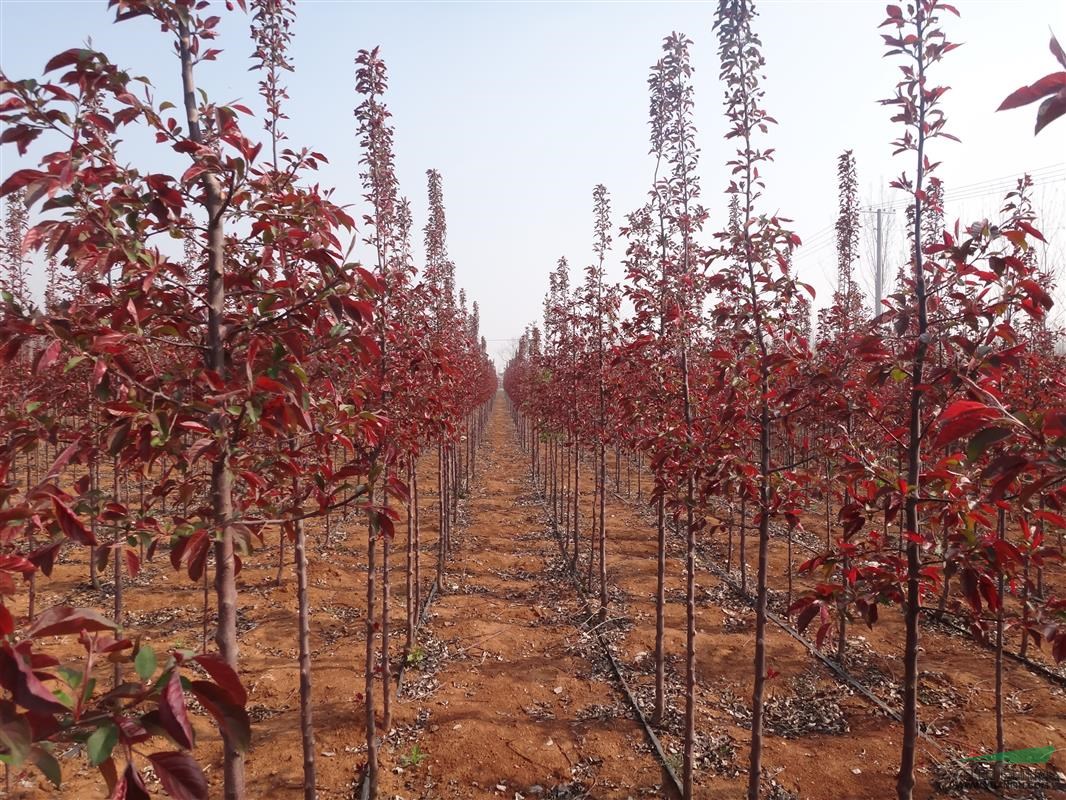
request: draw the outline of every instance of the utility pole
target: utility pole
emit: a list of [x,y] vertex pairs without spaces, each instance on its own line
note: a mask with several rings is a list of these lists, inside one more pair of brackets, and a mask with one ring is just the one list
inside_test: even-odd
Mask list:
[[882,221],[883,215],[882,208],[876,209],[876,248],[875,271],[875,301],[873,313],[875,317],[879,315],[882,302],[883,272],[884,268],[883,261],[883,225]]
[[[873,317],[877,317],[881,312],[883,296],[885,272],[885,243],[884,218],[886,210],[880,207],[875,209],[863,209],[861,213],[876,214],[876,235],[874,273],[873,277],[874,289]],[[892,213],[891,207],[887,212]]]

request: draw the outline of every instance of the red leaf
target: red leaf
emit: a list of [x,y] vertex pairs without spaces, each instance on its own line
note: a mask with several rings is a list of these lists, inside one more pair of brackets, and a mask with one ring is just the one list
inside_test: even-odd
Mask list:
[[180,569],[183,555],[190,541],[190,537],[184,537],[177,540],[171,547],[169,557],[171,563],[174,570]]
[[1053,34],[1050,39],[1049,48],[1051,52],[1055,57],[1063,68],[1066,69],[1066,53]]
[[47,177],[46,173],[37,170],[27,169],[21,169],[11,174],[0,186],[0,196],[5,196],[36,181]]
[[10,554],[0,555],[0,570],[25,574],[29,574],[33,572],[35,568],[32,562],[28,559],[21,556]]
[[158,706],[160,724],[169,736],[183,749],[191,750],[195,742],[194,733],[187,714],[184,694],[182,688],[180,679],[175,670],[171,672],[170,676],[161,696]]
[[1052,649],[1052,655],[1056,663],[1060,663],[1066,659],[1066,634],[1058,636],[1054,641]]
[[10,693],[15,704],[29,711],[49,715],[68,711],[55,697],[35,674],[32,662],[32,642],[24,641],[13,647],[6,642],[0,644],[0,685]]
[[66,504],[54,496],[51,496],[55,517],[65,535],[72,540],[84,545],[97,545],[96,540],[92,533],[81,521]]
[[147,791],[139,774],[130,762],[128,763],[122,777],[116,785],[111,800],[151,800],[150,796]]
[[988,406],[981,402],[968,400],[960,400],[953,403],[947,407],[941,416],[942,421],[947,421],[963,414],[986,410]]
[[117,624],[92,609],[57,606],[49,609],[40,615],[27,634],[27,638],[38,638],[79,633],[84,630],[89,632],[117,630]]
[[215,719],[221,729],[225,730],[233,744],[239,751],[246,751],[250,743],[251,734],[250,721],[245,708],[232,704],[228,693],[216,684],[208,681],[192,681],[189,688],[201,704]]
[[90,383],[90,387],[94,389],[99,385],[108,369],[107,364],[104,360],[100,359],[95,362],[93,371]]
[[208,786],[207,781],[200,767],[192,757],[183,752],[160,752],[148,756],[167,794],[175,800],[208,800]]
[[960,582],[963,594],[975,612],[981,612],[981,602],[978,587],[978,575],[974,569],[968,567],[961,572],[960,577]]
[[255,387],[260,390],[277,394],[282,394],[287,391],[287,387],[283,384],[275,380],[265,376],[259,376],[255,382]]
[[1059,528],[1066,529],[1066,516],[1046,510],[1039,510],[1033,513],[1034,517],[1045,521]]
[[46,545],[29,554],[28,558],[45,576],[50,577],[53,569],[56,556],[64,541],[60,540],[50,544]]
[[[1055,95],[1049,98],[1043,102],[1038,110],[1034,135],[1038,133],[1051,122],[1060,117],[1066,114],[1066,81],[1064,81],[1064,88]],[[1066,73],[1063,73],[1065,79]]]
[[247,694],[236,672],[219,656],[211,654],[200,654],[194,659],[230,697],[232,702],[242,707],[247,704]]
[[136,578],[139,574],[141,565],[139,556],[134,551],[127,548],[125,551],[125,558],[128,572],[131,578]]
[[819,628],[816,634],[816,647],[820,649],[822,648],[826,636],[831,628],[832,622],[824,622]]
[[200,164],[193,163],[181,176],[180,181],[183,184],[188,183],[208,171],[206,167]]
[[57,339],[50,343],[48,347],[42,351],[37,358],[33,370],[35,375],[39,375],[57,361],[63,343]]
[[118,783],[118,778],[117,771],[113,757],[109,757],[97,767],[105,780],[109,792],[112,796]]
[[12,616],[6,607],[6,606],[0,603],[0,635],[6,636],[12,634],[14,631],[14,621]]
[[68,464],[73,457],[81,448],[82,442],[79,438],[67,447],[56,459],[50,467],[47,474],[41,483],[44,483],[55,479],[63,468]]
[[44,68],[45,73],[68,66],[72,66],[78,64],[89,55],[90,51],[80,48],[71,48],[52,57],[46,64]]
[[1003,100],[997,111],[1007,110],[1020,107],[1029,104],[1046,96],[1057,92],[1066,87],[1066,72],[1048,74],[1036,82],[1018,89]]
[[1035,238],[1040,240],[1046,242],[1044,235],[1037,229],[1023,220],[1018,220],[1016,223],[1018,227]]
[[801,633],[803,633],[811,621],[818,613],[818,603],[811,603],[802,611],[797,619],[797,630]]
[[210,542],[207,532],[201,529],[191,536],[186,551],[188,573],[191,580],[198,581],[203,575],[205,568]]
[[991,580],[986,578],[980,582],[980,589],[981,593],[985,599],[990,610],[994,611],[998,610],[1000,601],[999,594],[995,585]]

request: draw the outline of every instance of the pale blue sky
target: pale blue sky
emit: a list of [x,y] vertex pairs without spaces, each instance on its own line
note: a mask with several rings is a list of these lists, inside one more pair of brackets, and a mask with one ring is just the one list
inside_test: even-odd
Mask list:
[[[502,356],[527,322],[538,318],[550,268],[564,254],[576,271],[591,259],[591,191],[596,182],[608,185],[616,221],[643,202],[652,175],[648,149],[646,77],[665,35],[676,29],[692,38],[704,198],[716,228],[724,212],[725,162],[732,150],[721,138],[724,126],[712,23],[716,3],[370,3],[307,0],[298,2],[287,129],[292,145],[311,145],[331,158],[321,181],[337,187],[340,202],[359,201],[353,59],[357,49],[380,44],[390,70],[389,104],[394,115],[397,164],[402,191],[412,199],[418,229],[425,223],[425,168],[442,170],[452,252],[460,284],[481,304],[483,327],[493,353]],[[879,30],[884,2],[763,1],[757,23],[767,58],[767,108],[780,122],[767,143],[777,147],[777,163],[768,173],[767,207],[791,219],[808,246],[796,256],[802,279],[816,285],[819,305],[832,290],[833,254],[828,232],[836,213],[835,160],[841,149],[855,149],[864,198],[878,199],[885,181],[911,164],[891,157],[889,112],[875,101],[892,93],[895,65],[883,58]],[[1049,25],[1066,41],[1066,3],[1061,0],[958,0],[962,20],[947,19],[949,37],[966,45],[948,56],[935,78],[953,87],[944,104],[962,144],[937,143],[932,156],[943,159],[949,217],[994,213],[1005,185],[1023,170],[1038,171],[1038,200],[1054,218],[1044,223],[1060,257],[1066,248],[1066,119],[1032,138],[1035,107],[997,115],[993,110],[1008,92],[1056,68],[1047,46]],[[103,0],[0,0],[0,65],[10,77],[36,77],[53,53],[91,40],[118,63],[151,78],[160,97],[177,99],[179,76],[166,39],[145,19],[114,25]],[[223,13],[220,61],[201,70],[199,82],[215,100],[240,100],[258,108],[246,15]],[[4,175],[18,167],[13,148],[0,150]],[[132,161],[159,150],[134,144],[127,153]],[[618,249],[611,259],[612,276],[621,277]],[[898,232],[892,253],[902,252]]]

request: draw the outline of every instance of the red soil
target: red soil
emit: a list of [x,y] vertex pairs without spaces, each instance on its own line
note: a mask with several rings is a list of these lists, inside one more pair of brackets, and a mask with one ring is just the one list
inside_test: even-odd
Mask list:
[[[382,749],[381,798],[563,797],[630,798],[667,796],[662,768],[648,748],[592,638],[579,629],[588,617],[560,565],[559,554],[501,399],[494,410],[470,496],[463,503],[445,583],[430,610],[394,709],[394,727]],[[767,633],[770,666],[778,673],[769,686],[778,725],[846,726],[846,732],[806,731],[796,739],[770,731],[764,755],[768,796],[870,800],[893,797],[901,727],[860,696],[850,693],[792,637],[772,626]],[[315,714],[319,798],[352,798],[365,757],[361,707],[366,527],[354,519],[334,522],[334,543],[322,549],[323,526],[309,528]],[[247,559],[240,577],[241,678],[249,689],[254,741],[247,762],[249,797],[302,798],[297,689],[295,582],[290,573],[275,587],[276,545],[268,536],[268,547]],[[752,689],[753,614],[711,572],[701,568],[698,580],[697,798],[731,800],[744,794],[749,733],[742,723]],[[611,494],[607,503],[608,571],[613,600],[606,634],[638,699],[650,709],[654,642],[655,530],[646,510]],[[923,631],[921,718],[938,744],[968,751],[992,747],[992,655],[963,638]],[[126,591],[129,635],[143,635],[154,647],[199,645],[202,593],[160,557]],[[1066,693],[1009,661],[1005,666],[1008,748],[1056,746],[1053,768],[1066,768]],[[874,630],[852,625],[853,670],[870,688],[894,706],[891,683],[900,680],[901,621],[887,610]],[[679,768],[684,639],[683,564],[675,542],[668,565],[667,645],[670,710],[659,736]],[[104,797],[103,781],[76,750],[63,759],[64,787],[56,792],[35,772],[15,780],[13,797]],[[42,581],[38,608],[62,602],[109,607],[86,582],[87,565],[80,559],[58,565],[52,580]],[[423,595],[432,581],[436,546],[435,460],[421,464]],[[395,667],[399,667],[405,603],[402,532],[395,544],[392,580]],[[219,746],[207,717],[199,713],[197,757],[207,768],[214,796],[220,793]],[[934,798],[931,767],[945,756],[924,740],[920,748],[917,798]],[[784,589],[785,541],[776,537],[771,546],[771,588]],[[581,521],[584,557],[592,511],[591,472],[585,468]],[[724,569],[724,535],[716,534],[704,543]],[[970,790],[969,798],[992,797]]]

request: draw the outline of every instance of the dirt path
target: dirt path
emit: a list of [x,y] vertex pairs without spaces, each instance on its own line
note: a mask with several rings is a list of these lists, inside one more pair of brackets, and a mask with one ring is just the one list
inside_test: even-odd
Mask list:
[[595,647],[572,624],[582,616],[575,594],[558,568],[557,545],[545,534],[543,516],[526,477],[526,460],[517,445],[503,401],[494,410],[475,488],[467,506],[468,523],[459,535],[459,548],[452,558],[443,590],[431,608],[417,667],[409,670],[398,707],[397,726],[410,735],[394,736],[381,791],[382,797],[465,798],[491,797],[628,798],[661,797],[661,768],[646,747],[638,724],[628,717],[618,692],[597,661]]

